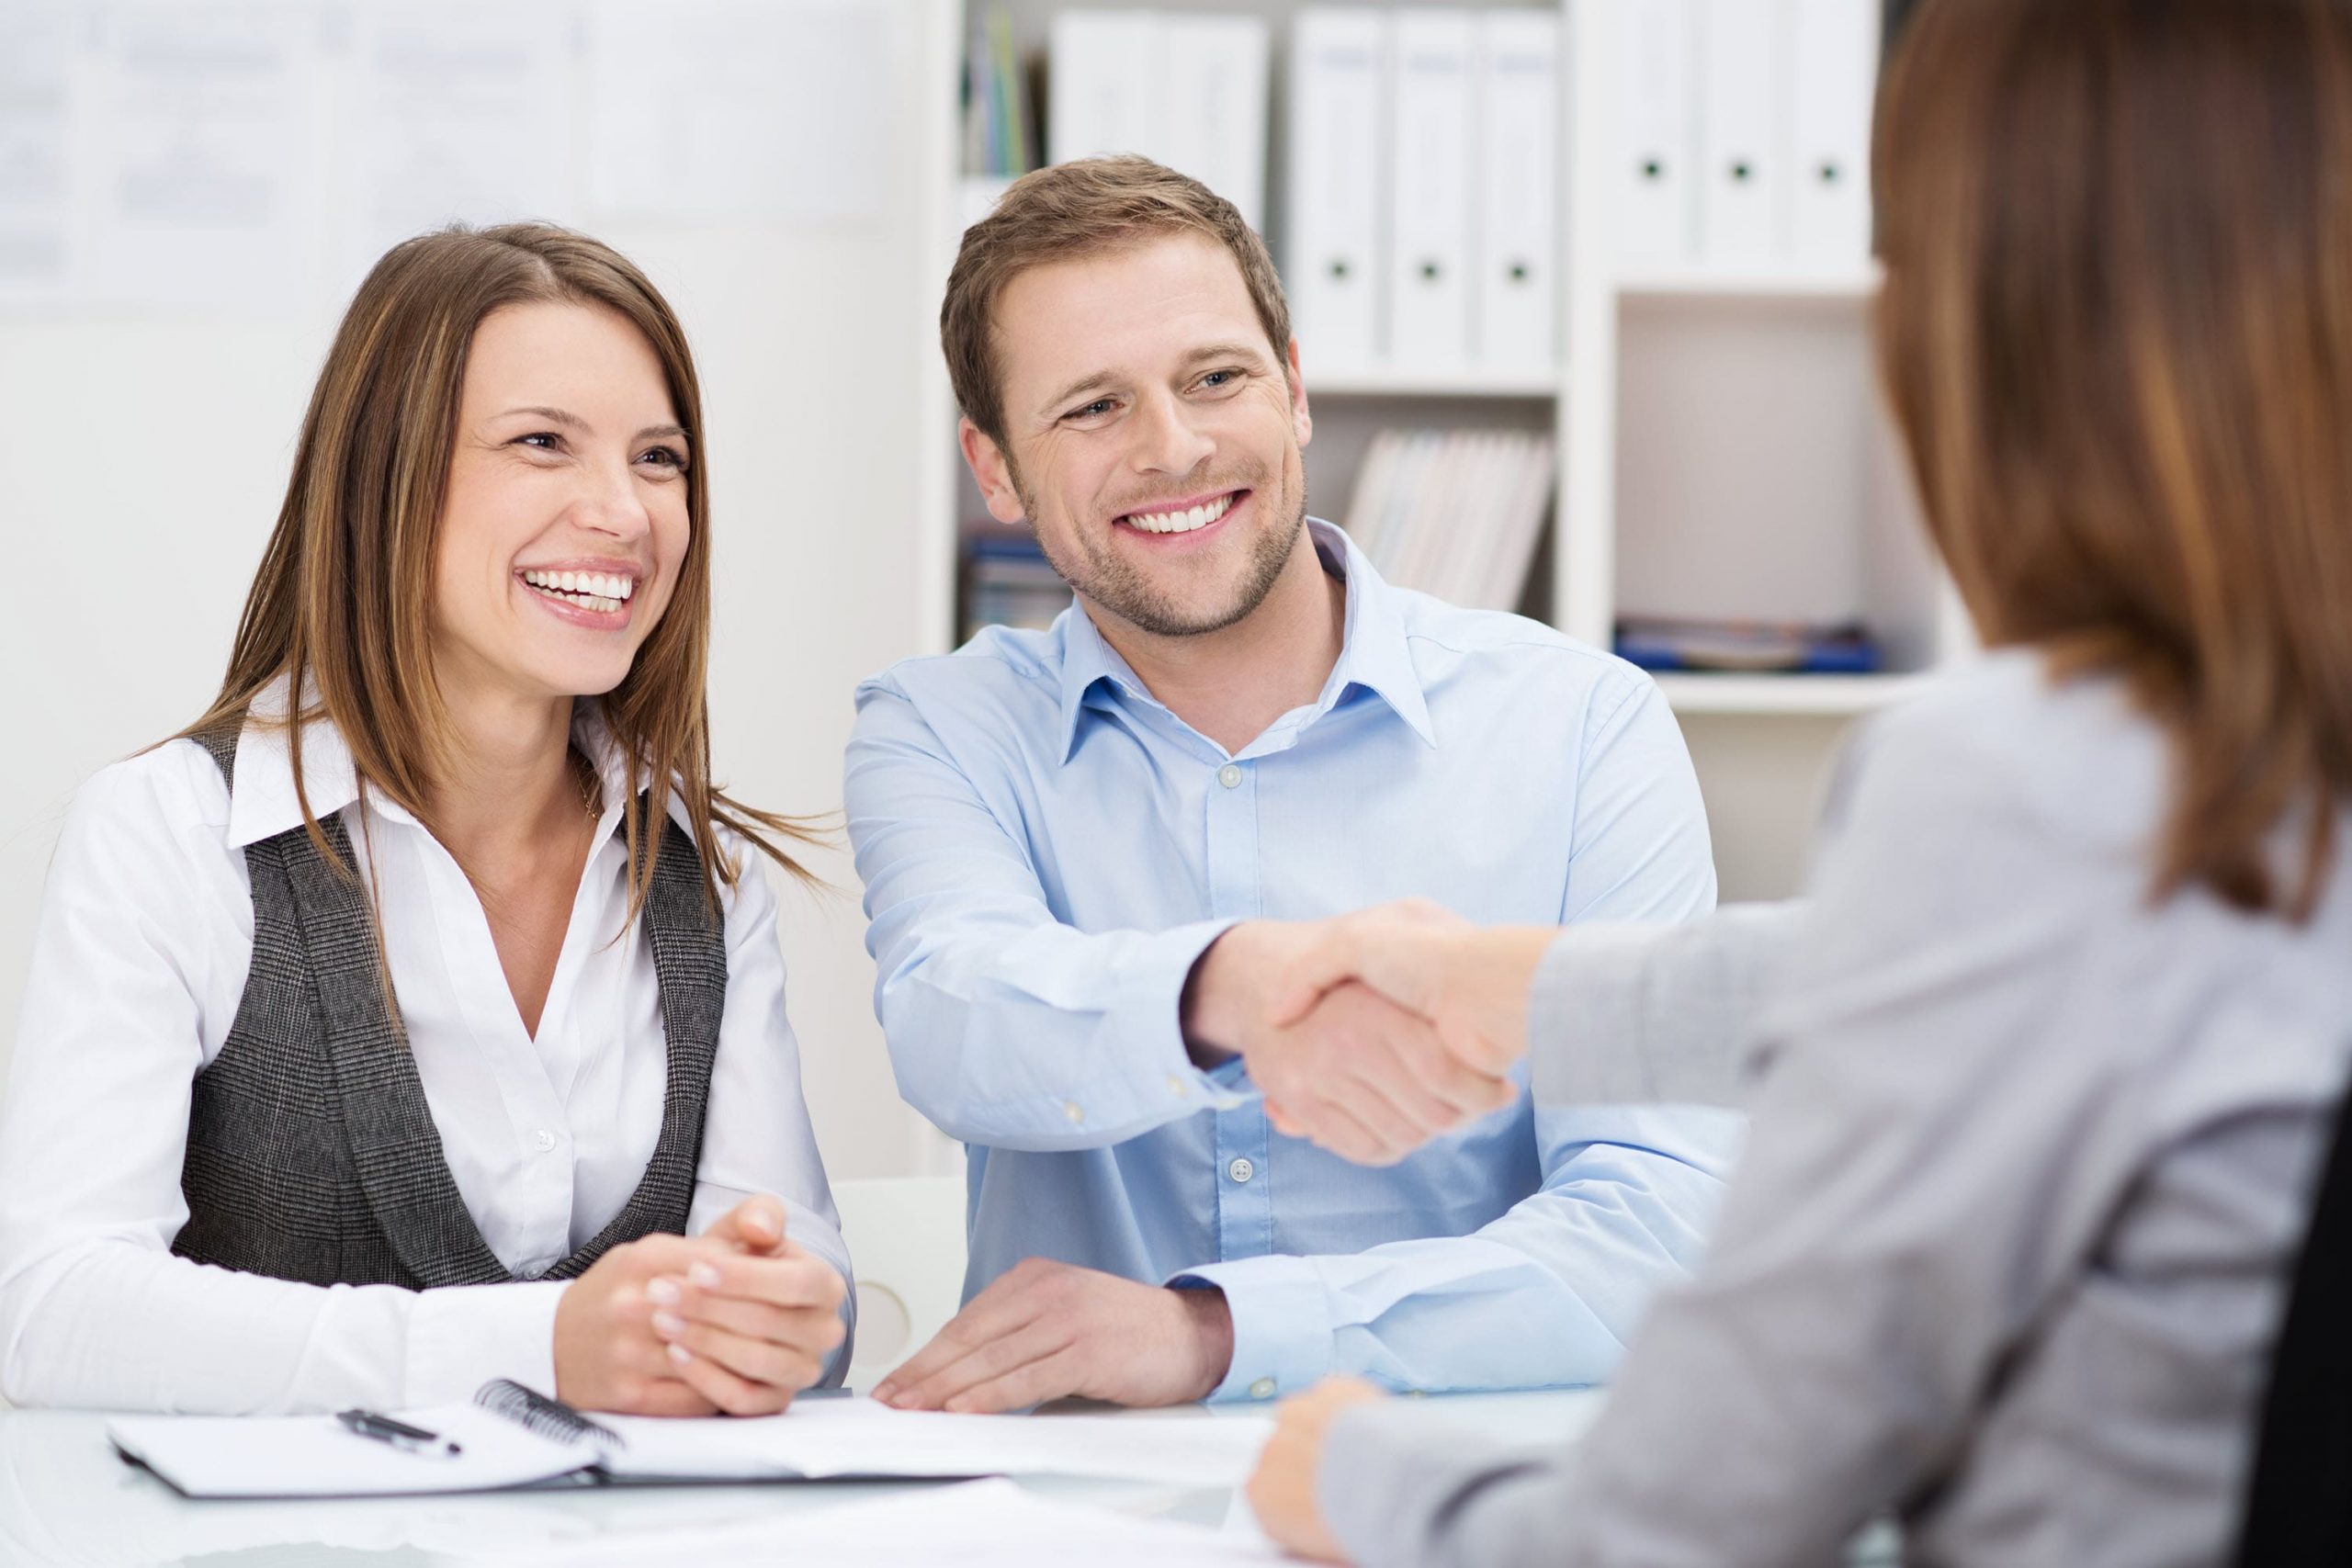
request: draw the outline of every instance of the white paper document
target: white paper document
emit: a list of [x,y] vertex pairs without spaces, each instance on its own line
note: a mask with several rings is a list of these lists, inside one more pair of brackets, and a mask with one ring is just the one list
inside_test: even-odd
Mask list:
[[1187,1487],[1231,1487],[1245,1481],[1272,1428],[1262,1416],[1216,1417],[1199,1412],[987,1416],[899,1411],[863,1397],[803,1398],[784,1415],[754,1418],[672,1419],[600,1416],[577,1438],[539,1434],[481,1404],[456,1404],[401,1415],[402,1419],[462,1445],[453,1459],[411,1453],[347,1432],[332,1416],[247,1417],[124,1416],[107,1424],[114,1444],[190,1496],[263,1497],[391,1495],[494,1490],[593,1470],[615,1479],[701,1481],[876,1477],[913,1479],[1041,1474],[1136,1480]]
[[1246,1479],[1272,1428],[1265,1418],[1208,1416],[1193,1410],[1174,1414],[976,1416],[900,1411],[863,1397],[804,1399],[782,1416],[744,1419],[675,1420],[650,1417],[601,1417],[628,1445],[605,1460],[609,1472],[630,1476],[757,1477],[769,1475],[935,1477],[1045,1473],[1143,1480],[1201,1487],[1238,1485]]
[[582,1468],[592,1457],[570,1443],[536,1434],[477,1404],[453,1404],[404,1415],[409,1423],[459,1443],[461,1453],[449,1458],[413,1453],[348,1432],[331,1416],[121,1416],[108,1421],[107,1434],[117,1449],[152,1469],[184,1494],[198,1497],[343,1497],[494,1490],[554,1478]]
[[[1292,1562],[1254,1529],[1222,1530],[1039,1496],[1007,1480],[989,1480],[828,1507],[806,1517],[707,1531],[674,1531],[662,1540],[662,1559],[712,1568],[770,1563],[803,1568],[839,1564],[868,1568],[1033,1568],[1050,1563],[1118,1564],[1120,1568],[1214,1568],[1222,1564],[1275,1564]],[[603,1545],[571,1541],[550,1549],[544,1557],[502,1558],[506,1562],[596,1568],[645,1562],[645,1542],[633,1540]]]
[[635,0],[598,0],[588,13],[591,192],[598,216],[693,221],[847,222],[872,220],[883,212],[892,159],[891,6],[880,0],[668,0],[657,8]]

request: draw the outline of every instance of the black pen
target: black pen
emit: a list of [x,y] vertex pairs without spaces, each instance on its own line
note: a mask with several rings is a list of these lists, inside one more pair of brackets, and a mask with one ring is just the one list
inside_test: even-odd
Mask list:
[[461,1445],[434,1433],[373,1412],[354,1408],[338,1412],[335,1417],[345,1428],[359,1436],[379,1441],[405,1451],[435,1458],[455,1458],[462,1452]]

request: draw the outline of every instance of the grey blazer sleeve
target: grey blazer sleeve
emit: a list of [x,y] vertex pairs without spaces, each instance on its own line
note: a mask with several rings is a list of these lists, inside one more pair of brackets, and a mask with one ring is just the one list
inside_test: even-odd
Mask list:
[[1357,1568],[1494,1568],[1495,1563],[1542,1563],[1555,1558],[1566,1518],[1562,1498],[1569,1471],[1559,1450],[1497,1450],[1476,1443],[1433,1443],[1430,1428],[1410,1404],[1384,1403],[1342,1411],[1331,1427],[1317,1485],[1318,1506]]
[[1596,923],[1565,928],[1538,967],[1529,999],[1528,1030],[1534,1090],[1540,1100],[1563,1103],[1661,1102],[1738,1106],[1747,1096],[1755,1051],[1752,1021],[1796,951],[1806,909],[1794,902],[1727,906],[1701,919],[1668,925]]

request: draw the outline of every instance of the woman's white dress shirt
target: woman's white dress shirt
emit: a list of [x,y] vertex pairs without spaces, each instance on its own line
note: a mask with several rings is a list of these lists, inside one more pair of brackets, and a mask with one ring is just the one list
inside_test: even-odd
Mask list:
[[[233,799],[214,762],[195,741],[176,740],[100,771],[77,794],[57,849],[42,904],[0,1137],[0,1391],[16,1403],[226,1413],[411,1406],[464,1398],[493,1375],[552,1389],[552,1323],[563,1282],[533,1280],[429,1291],[294,1283],[197,1263],[168,1250],[187,1213],[180,1185],[193,1082],[231,1032],[251,962],[254,923],[244,849],[301,822],[284,731],[248,724],[238,743]],[[455,1182],[491,1250],[516,1275],[537,1274],[594,1236],[639,1184],[660,1131],[667,1051],[650,946],[627,920],[630,874],[621,820],[627,766],[589,702],[581,704],[573,737],[603,777],[604,807],[536,1037],[524,1029],[475,889],[455,860],[412,816],[373,790],[361,801],[349,752],[331,723],[307,728],[302,778],[316,816],[342,811],[363,874],[373,884],[401,1016]],[[698,1233],[748,1195],[771,1192],[786,1203],[791,1236],[849,1276],[847,1258],[801,1094],[796,1042],[786,1016],[775,899],[753,851],[722,830],[721,851],[752,864],[722,898],[729,976],[688,1231]],[[255,709],[282,712],[282,690]]]

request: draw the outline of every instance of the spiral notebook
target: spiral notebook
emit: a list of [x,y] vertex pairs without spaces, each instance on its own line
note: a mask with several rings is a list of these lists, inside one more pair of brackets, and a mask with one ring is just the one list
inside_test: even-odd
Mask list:
[[311,1497],[472,1492],[554,1483],[736,1482],[848,1479],[924,1479],[1043,1473],[1154,1481],[1191,1486],[1236,1486],[1245,1479],[1271,1428],[1261,1416],[1212,1416],[1201,1411],[984,1416],[899,1411],[859,1396],[803,1396],[783,1416],[688,1420],[586,1415],[506,1380],[494,1380],[469,1403],[399,1413],[401,1420],[458,1444],[455,1458],[409,1452],[352,1434],[331,1416],[242,1417],[124,1416],[108,1422],[107,1436],[119,1453],[190,1497]]

